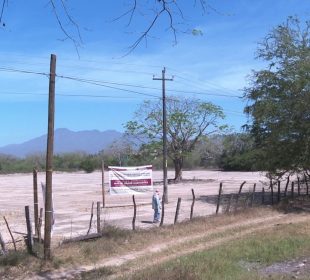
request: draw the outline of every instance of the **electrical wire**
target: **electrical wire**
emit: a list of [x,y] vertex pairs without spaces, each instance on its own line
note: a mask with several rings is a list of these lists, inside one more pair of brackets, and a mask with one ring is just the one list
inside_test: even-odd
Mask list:
[[[156,90],[161,91],[160,88],[138,85],[130,84],[105,81],[95,80],[76,77],[67,76],[61,75],[55,75],[59,78],[67,79],[90,84],[104,87],[128,92],[142,95],[152,97],[160,97],[155,95],[147,93],[144,93],[127,89],[111,86],[107,85],[116,85],[121,86],[138,88],[145,89]],[[237,98],[241,99],[241,96],[225,94],[221,93],[214,93],[204,92],[190,91],[174,89],[166,89],[167,92],[183,93],[188,94],[192,94],[208,96],[225,97],[233,98]],[[39,72],[34,71],[17,69],[4,67],[0,67],[0,71],[14,72],[28,74],[34,74],[38,75],[49,76],[49,73]]]

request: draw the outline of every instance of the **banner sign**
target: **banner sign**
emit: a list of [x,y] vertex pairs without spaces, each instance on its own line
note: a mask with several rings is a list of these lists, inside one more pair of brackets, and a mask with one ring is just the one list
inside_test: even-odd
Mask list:
[[146,165],[148,166],[123,167],[109,166],[109,184],[110,194],[136,194],[151,191],[153,191],[152,169],[152,165]]

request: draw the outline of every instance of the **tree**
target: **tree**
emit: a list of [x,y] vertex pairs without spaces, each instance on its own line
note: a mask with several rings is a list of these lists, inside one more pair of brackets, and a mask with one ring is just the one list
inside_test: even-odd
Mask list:
[[252,85],[245,90],[245,97],[249,100],[249,105],[245,108],[245,112],[251,117],[253,123],[247,127],[254,137],[256,146],[259,150],[259,162],[261,167],[273,174],[280,176],[287,172],[297,172],[309,170],[310,162],[310,33],[310,22],[301,23],[297,18],[289,17],[286,22],[276,27],[270,32],[259,46],[258,51],[258,58],[264,60],[268,65],[266,69],[259,71],[254,71],[252,75]]
[[235,133],[227,135],[223,138],[223,149],[221,154],[219,158],[219,167],[227,171],[252,171],[257,170],[256,161],[257,151],[254,147],[254,143],[253,138],[250,134],[246,133]]
[[[225,127],[219,125],[219,120],[225,118],[221,108],[209,102],[204,102],[198,99],[173,97],[166,98],[167,118],[167,145],[168,155],[173,162],[175,170],[175,181],[182,180],[182,171],[184,159],[194,148],[197,142],[202,136],[217,132]],[[148,142],[149,145],[153,145],[157,147],[162,138],[162,101],[160,100],[155,102],[145,101],[137,111],[134,116],[134,120],[129,122],[125,125],[127,134]]]

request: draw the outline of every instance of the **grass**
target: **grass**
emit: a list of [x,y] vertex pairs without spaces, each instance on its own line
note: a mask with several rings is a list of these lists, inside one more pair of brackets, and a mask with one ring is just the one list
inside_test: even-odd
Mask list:
[[[2,275],[15,277],[35,272],[42,272],[55,269],[89,264],[96,265],[103,259],[141,250],[154,244],[159,244],[201,233],[210,233],[206,238],[189,241],[153,255],[153,257],[160,258],[165,255],[184,250],[200,243],[206,242],[210,239],[224,237],[243,229],[242,225],[239,229],[220,231],[212,234],[212,231],[234,223],[255,218],[273,215],[273,210],[260,208],[256,208],[230,215],[222,215],[200,218],[196,218],[191,221],[183,222],[176,225],[165,226],[161,228],[155,227],[151,230],[140,230],[134,231],[121,229],[111,226],[104,227],[103,238],[90,241],[64,244],[53,249],[53,261],[45,263],[40,252],[37,258],[28,255],[12,256],[12,261],[8,256],[0,260],[0,279]],[[277,243],[264,246],[265,241],[269,240],[266,236],[273,236],[275,231],[264,233],[264,239],[258,244],[259,234],[253,239],[244,239],[247,243],[234,243],[206,251],[177,259],[173,262],[137,273],[130,279],[250,279],[254,278],[229,278],[224,275],[241,275],[245,277],[249,275],[240,265],[239,261],[263,264],[263,260],[274,261],[273,257],[268,255],[268,248],[275,252],[281,247],[284,251],[279,250],[278,255],[289,257],[293,254],[299,254],[302,249],[301,244],[310,243],[306,234],[301,241],[301,230],[305,227],[299,227],[298,232],[298,239],[293,239],[289,242],[284,239],[283,243]],[[103,279],[109,275],[127,271],[130,267],[130,262],[122,267],[106,267],[80,275],[82,279]],[[255,251],[246,250],[245,248],[260,248],[259,254]],[[294,226],[290,231],[291,236],[295,236]],[[143,266],[144,261],[140,259],[131,262],[139,262]],[[160,278],[156,278],[159,270],[163,272]],[[212,271],[214,278],[209,278],[208,273]],[[14,269],[17,264],[19,272]],[[283,229],[279,231],[282,235]],[[261,254],[262,258],[257,258]],[[231,260],[236,258],[236,262]]]
[[[305,224],[293,225],[283,225],[250,236],[212,249],[199,252],[178,258],[165,264],[156,266],[139,272],[121,279],[152,280],[159,279],[168,280],[172,279],[219,280],[227,279],[225,280],[268,279],[292,279],[292,277],[287,275],[281,276],[265,277],[256,271],[260,268],[278,262],[298,257],[310,256],[310,248],[309,223]],[[303,279],[309,279],[309,274],[308,277]]]
[[160,228],[156,227],[150,230],[137,230],[134,232],[131,230],[121,229],[111,226],[106,227],[103,231],[103,238],[84,242],[65,244],[54,251],[54,256],[63,260],[64,263],[79,264],[94,264],[104,258],[135,251],[140,250],[155,243],[159,244],[180,238],[189,236],[193,234],[205,233],[228,224],[236,223],[253,217],[270,215],[271,210],[263,209],[250,209],[246,212],[241,212],[235,215],[222,215],[207,217],[201,217],[174,225],[165,226]]

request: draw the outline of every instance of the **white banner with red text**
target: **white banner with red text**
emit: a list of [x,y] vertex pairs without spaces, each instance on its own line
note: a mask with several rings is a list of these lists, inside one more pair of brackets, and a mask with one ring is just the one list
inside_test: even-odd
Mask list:
[[110,194],[137,194],[146,192],[153,191],[152,166],[153,165],[145,165],[147,166],[124,167],[109,166],[109,186]]

